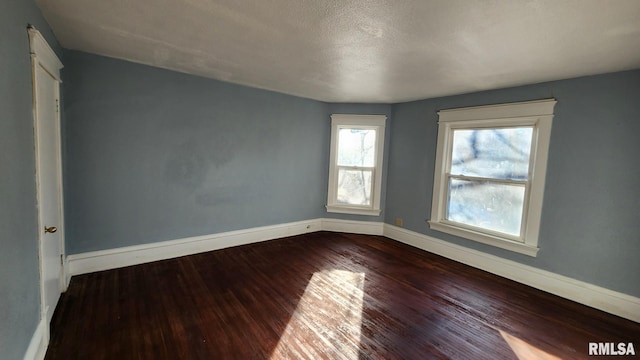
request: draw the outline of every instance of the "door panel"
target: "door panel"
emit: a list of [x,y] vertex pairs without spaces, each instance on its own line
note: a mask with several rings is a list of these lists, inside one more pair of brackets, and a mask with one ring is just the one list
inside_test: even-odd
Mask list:
[[32,63],[34,110],[34,130],[35,143],[38,221],[41,304],[41,322],[45,322],[44,343],[48,344],[50,322],[61,293],[65,288],[66,284],[63,265],[64,243],[61,154],[59,105],[60,71],[63,66],[56,54],[47,43],[38,30],[29,25],[28,30]]
[[[62,274],[61,256],[62,252],[60,235],[62,231],[61,215],[60,180],[58,108],[58,81],[40,66],[36,65],[35,73],[36,81],[36,128],[37,150],[37,169],[39,193],[38,200],[38,205],[40,216],[40,251],[43,310],[48,325],[61,293]],[[49,231],[44,230],[49,227]]]

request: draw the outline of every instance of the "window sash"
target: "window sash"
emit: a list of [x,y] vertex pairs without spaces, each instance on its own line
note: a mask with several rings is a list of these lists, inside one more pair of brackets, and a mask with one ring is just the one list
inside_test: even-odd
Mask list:
[[[531,183],[531,175],[525,180],[506,179],[487,177],[450,174],[453,153],[453,149],[449,145],[447,153],[447,172],[444,176],[444,189],[445,195],[443,212],[441,222],[449,225],[468,229],[477,232],[504,238],[523,243],[525,242],[525,236],[527,225],[527,214]],[[524,191],[523,208],[520,217],[520,232],[518,236],[503,232],[492,230],[491,229],[467,224],[447,219],[447,210],[449,206],[450,190],[448,185],[451,179],[486,182],[499,184],[524,186]],[[453,131],[449,131],[447,135],[449,144],[453,144]],[[531,158],[529,162],[529,175],[535,159]],[[460,127],[454,130],[463,130],[478,129],[479,127],[472,128]],[[510,128],[508,125],[501,127],[485,127],[482,129],[505,128]],[[532,152],[535,148],[535,142],[532,140]],[[535,138],[535,128],[532,136]]]
[[[374,209],[375,199],[376,195],[374,189],[375,189],[376,169],[375,167],[353,166],[344,166],[336,165],[335,180],[336,185],[335,192],[335,205],[339,206],[356,208],[369,209]],[[369,189],[369,205],[356,204],[352,204],[342,203],[338,202],[339,182],[339,178],[340,170],[357,171],[371,171],[371,181]]]
[[350,166],[340,165],[336,165],[337,170],[338,169],[341,169],[357,171],[361,170],[370,171],[375,171],[376,169],[376,167],[356,166]]
[[505,179],[489,177],[482,177],[462,175],[453,174],[447,173],[446,176],[447,178],[451,178],[470,181],[484,181],[504,184],[517,185],[523,185],[531,183],[529,180],[523,180]]
[[[484,125],[468,126],[461,124],[449,126],[446,135],[447,146],[446,151],[446,172],[443,177],[444,202],[440,221],[445,224],[468,229],[476,232],[524,243],[526,234],[528,209],[533,167],[534,169],[537,132],[537,127],[533,124],[526,122],[512,125],[504,125],[488,124]],[[529,127],[533,128],[527,179],[505,179],[489,177],[452,174],[451,170],[453,159],[453,138],[456,130],[475,130],[498,129],[520,128],[522,127]],[[447,210],[449,207],[450,190],[448,185],[451,179],[456,179],[470,181],[479,181],[500,184],[524,186],[524,192],[523,207],[520,219],[520,231],[519,235],[515,236],[511,234],[490,229],[471,225],[447,219]]]
[[[530,180],[517,180],[479,177],[475,177],[447,174],[445,178],[446,190],[446,197],[443,217],[441,221],[450,225],[468,229],[482,233],[486,233],[495,236],[504,237],[516,241],[524,243],[524,238],[526,227],[527,211],[529,202],[530,186]],[[524,187],[523,202],[523,207],[520,216],[520,232],[518,236],[504,232],[498,231],[483,227],[475,226],[469,224],[448,219],[447,214],[450,203],[451,190],[449,186],[451,179],[492,183]]]
[[379,138],[378,129],[380,127],[374,126],[350,125],[337,125],[337,140],[335,145],[336,147],[336,156],[337,154],[336,162],[336,166],[342,166],[340,167],[349,166],[360,166],[358,165],[339,165],[340,147],[340,143],[339,134],[341,130],[369,130],[374,131],[373,159],[374,168],[377,163],[377,150]]

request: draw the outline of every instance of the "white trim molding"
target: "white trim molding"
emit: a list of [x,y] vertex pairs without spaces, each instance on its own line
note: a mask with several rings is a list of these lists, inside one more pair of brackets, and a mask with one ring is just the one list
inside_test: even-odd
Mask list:
[[213,234],[125,247],[69,255],[67,259],[70,276],[146,263],[231,247],[313,232],[321,230],[321,219],[302,221],[246,229]]
[[322,230],[326,231],[350,233],[374,235],[383,235],[384,223],[380,222],[362,221],[346,220],[338,219],[324,218],[322,221]]
[[45,358],[47,347],[49,341],[47,328],[46,319],[42,318],[39,322],[23,358],[25,360],[41,360]]
[[500,276],[532,287],[636,322],[640,322],[640,298],[604,288],[568,277],[468,248],[422,234],[388,224],[384,224],[384,236],[415,247]]
[[336,232],[346,232],[362,234],[383,235],[383,223],[379,222],[357,221],[323,218],[259,227],[201,236],[180,239],[90,252],[68,255],[67,260],[68,278],[76,275],[140,264],[237,246],[324,230]]
[[[340,213],[361,215],[378,216],[381,212],[380,203],[381,205],[382,178],[384,151],[386,115],[364,115],[342,114],[332,114],[331,121],[330,162],[326,210],[331,213]],[[366,165],[362,163],[357,165],[351,164],[347,165],[339,163],[340,145],[341,130],[369,130],[375,132],[373,164]],[[341,170],[348,171],[359,171],[363,174],[367,172],[371,173],[369,204],[346,204],[338,201],[340,189],[339,175]]]
[[63,67],[63,65],[55,53],[38,30],[34,26],[29,26],[28,31],[30,43],[30,51],[32,58],[40,58],[39,64],[55,79],[61,83],[60,71]]
[[324,218],[247,229],[169,241],[70,255],[68,257],[70,276],[128,266],[204,252],[318,231],[326,231],[376,235],[380,235],[453,260],[559,296],[640,323],[640,298],[614,291],[561,275],[488,254],[385,223]]
[[[431,214],[428,223],[432,229],[534,257],[538,251],[538,240],[549,146],[554,107],[557,101],[553,99],[545,100],[445,110],[439,111],[438,133]],[[454,145],[455,134],[502,131],[510,130],[522,130],[530,142],[528,151],[524,136],[520,145],[526,157],[516,160],[527,164],[527,170],[520,169],[518,175],[524,177],[505,177],[495,176],[486,171],[475,173],[474,166],[470,165],[466,170],[459,169],[454,172],[454,154],[459,145]],[[493,228],[473,219],[457,218],[448,211],[455,191],[454,182],[473,184],[489,184],[490,187],[498,185],[504,189],[522,190],[521,199],[514,195],[514,200],[523,202],[520,216],[509,221],[514,226],[516,221],[518,227],[510,230]],[[493,223],[490,219],[501,212],[476,209],[480,215],[474,215],[489,223]],[[517,157],[513,151],[513,159],[505,162],[514,165]],[[507,190],[500,190],[499,193],[508,194]],[[468,163],[473,164],[475,154]],[[509,212],[517,214],[518,209]],[[499,216],[501,222],[505,216]]]

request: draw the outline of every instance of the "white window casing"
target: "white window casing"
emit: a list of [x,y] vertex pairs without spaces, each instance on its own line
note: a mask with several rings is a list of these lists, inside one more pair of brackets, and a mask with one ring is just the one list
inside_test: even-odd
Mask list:
[[[548,153],[554,106],[557,102],[553,99],[545,100],[443,110],[438,112],[439,117],[437,145],[431,217],[428,221],[431,229],[439,231],[535,257],[538,251],[538,240],[545,182]],[[449,179],[467,179],[462,175],[452,175],[450,172],[452,164],[452,147],[454,130],[496,129],[514,127],[532,127],[532,132],[528,179],[512,183],[524,187],[524,202],[521,221],[520,234],[516,235],[490,230],[479,226],[472,226],[446,219],[449,202]],[[492,183],[510,183],[510,180],[500,180],[490,179]],[[469,180],[475,180],[472,176]]]
[[[383,157],[385,133],[386,115],[367,115],[333,114],[331,118],[330,166],[329,171],[328,191],[326,208],[328,212],[363,215],[378,216],[381,212],[380,204],[382,176]],[[338,164],[339,140],[339,132],[341,129],[364,130],[375,130],[375,134],[374,157],[373,166],[347,166]],[[339,188],[338,177],[340,171],[358,171],[371,173],[371,183],[369,204],[347,204],[339,202],[338,197]]]

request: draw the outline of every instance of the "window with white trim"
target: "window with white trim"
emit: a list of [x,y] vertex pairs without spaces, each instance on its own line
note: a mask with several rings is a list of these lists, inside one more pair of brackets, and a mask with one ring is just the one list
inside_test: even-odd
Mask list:
[[436,230],[535,257],[538,250],[538,239],[550,136],[555,100],[548,100],[445,110],[439,112],[438,136],[430,228]]
[[327,203],[326,207],[328,212],[332,212],[365,215],[380,215],[380,204],[385,124],[386,120],[386,115],[357,115],[335,114],[331,116],[331,131],[330,164]]

